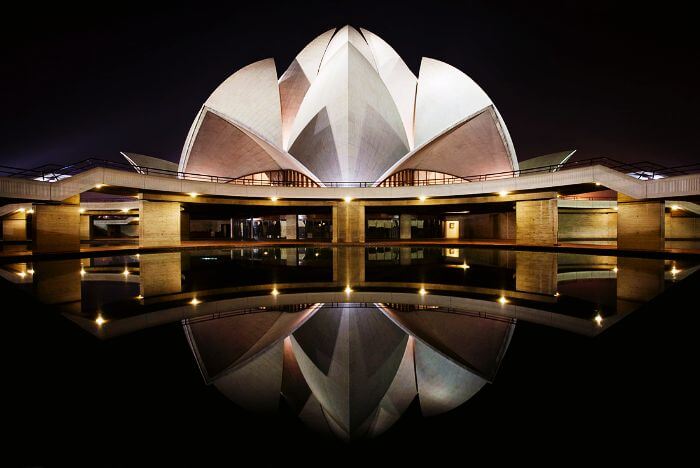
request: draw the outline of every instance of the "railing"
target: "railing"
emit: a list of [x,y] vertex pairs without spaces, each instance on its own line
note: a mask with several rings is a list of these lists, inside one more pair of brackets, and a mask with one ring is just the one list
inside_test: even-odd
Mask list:
[[[176,178],[186,180],[200,181],[241,185],[291,187],[302,186],[299,181],[254,180],[176,171],[133,165],[126,163],[91,158],[64,166],[49,164],[31,169],[24,169],[0,165],[0,176],[54,182],[98,167],[122,170],[135,170],[142,174]],[[381,185],[391,187],[425,185],[438,185],[477,182],[491,180],[508,179],[530,174],[547,173],[563,170],[600,165],[624,173],[641,180],[648,180],[666,177],[690,174],[700,172],[700,163],[669,167],[646,161],[634,163],[627,163],[608,158],[591,158],[591,159],[544,166],[522,170],[499,172],[485,174],[445,177],[434,179],[424,179],[412,184],[401,181]],[[372,187],[380,184],[373,181],[320,181],[324,187]]]

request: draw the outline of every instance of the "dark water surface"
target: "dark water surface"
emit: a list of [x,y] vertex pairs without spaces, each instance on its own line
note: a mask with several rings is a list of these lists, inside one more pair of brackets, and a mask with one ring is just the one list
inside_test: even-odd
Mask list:
[[5,333],[5,426],[10,428],[7,454],[21,465],[83,464],[95,466],[164,463],[197,466],[221,459],[226,465],[257,464],[356,465],[370,461],[409,464],[446,462],[451,458],[496,460],[507,454],[568,462],[570,458],[596,460],[600,449],[628,460],[661,454],[668,461],[692,445],[682,423],[697,416],[694,347],[700,262],[696,259],[658,259],[483,249],[385,247],[381,248],[286,248],[209,250],[0,264]]

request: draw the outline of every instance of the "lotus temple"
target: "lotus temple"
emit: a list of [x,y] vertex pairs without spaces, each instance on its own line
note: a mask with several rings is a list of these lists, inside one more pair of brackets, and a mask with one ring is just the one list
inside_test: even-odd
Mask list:
[[178,162],[126,151],[120,161],[91,159],[33,168],[0,167],[0,211],[4,248],[16,244],[34,253],[72,252],[94,242],[134,244],[143,249],[181,246],[199,242],[227,242],[244,241],[358,243],[377,241],[480,242],[542,247],[584,243],[621,249],[656,250],[693,245],[700,237],[700,166],[667,167],[653,162],[624,163],[607,158],[575,159],[575,149],[553,148],[551,155],[519,157],[503,116],[488,94],[465,73],[442,61],[422,57],[417,77],[390,45],[372,32],[347,26],[322,33],[305,46],[283,72],[270,57],[245,66],[223,80],[196,112]]

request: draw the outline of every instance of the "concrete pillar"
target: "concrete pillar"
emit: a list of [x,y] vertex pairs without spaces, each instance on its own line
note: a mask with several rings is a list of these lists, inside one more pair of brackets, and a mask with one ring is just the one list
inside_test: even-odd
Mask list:
[[285,220],[286,218],[285,238],[288,240],[293,240],[297,239],[297,231],[298,223],[297,219],[298,219],[296,214],[291,215],[286,215]]
[[77,252],[80,248],[80,219],[79,204],[66,205],[33,205],[34,213],[32,217],[32,251],[36,253],[55,252]]
[[282,249],[286,257],[285,259],[286,261],[286,265],[289,266],[298,266],[298,249],[295,247],[291,248]]
[[413,216],[409,214],[401,214],[399,218],[400,239],[412,239],[411,224],[412,219],[413,221]]
[[399,250],[399,259],[400,265],[402,265],[406,266],[411,264],[412,260],[411,254],[413,250],[409,247],[400,247]]
[[548,252],[534,252],[518,251],[516,254],[516,290],[526,292],[542,294],[553,295],[557,292],[557,275],[558,271],[557,262],[557,254]]
[[527,201],[520,201],[516,202],[516,244],[547,245],[557,245],[558,220],[557,199],[551,199]]
[[2,220],[2,225],[3,241],[26,241],[28,237],[27,234],[27,216],[25,211],[17,211],[7,215]]
[[623,249],[660,250],[664,248],[664,233],[665,229],[664,216],[664,201],[633,201],[626,197],[621,197],[618,201],[617,230],[617,247]]
[[351,286],[349,287],[357,286],[365,282],[365,249],[360,247],[333,248],[333,281],[339,283],[341,287]]
[[92,237],[92,221],[90,215],[80,214],[80,240],[90,240]]
[[182,263],[180,252],[167,252],[169,253],[141,254],[139,260],[140,294],[145,297],[150,297],[168,294],[175,294],[181,292]]
[[139,205],[139,247],[146,247],[171,246],[180,246],[181,236],[180,204],[176,202],[153,202],[140,200]]
[[81,300],[81,259],[68,259],[43,262],[36,262],[34,265],[35,272],[33,278],[34,289],[38,299],[43,303],[52,304],[65,304],[73,302],[77,302]]
[[333,243],[365,242],[365,205],[360,202],[352,201],[350,202],[341,202],[333,206],[332,213],[332,230],[333,234],[332,239]]

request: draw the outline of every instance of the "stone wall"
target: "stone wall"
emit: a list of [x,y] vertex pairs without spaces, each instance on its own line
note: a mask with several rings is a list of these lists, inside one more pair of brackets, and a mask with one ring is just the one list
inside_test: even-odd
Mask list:
[[546,200],[522,201],[516,202],[516,243],[522,244],[543,245],[553,245],[557,243],[558,227],[558,212],[556,199],[544,199]]
[[139,204],[139,214],[140,218],[139,227],[139,246],[143,247],[166,246],[175,246],[180,245],[180,204],[176,202],[153,202],[141,200]]

